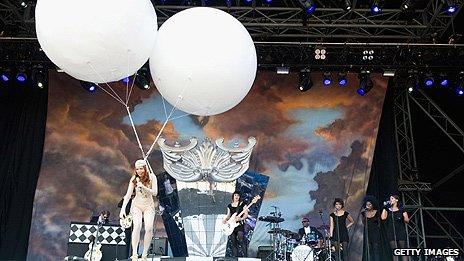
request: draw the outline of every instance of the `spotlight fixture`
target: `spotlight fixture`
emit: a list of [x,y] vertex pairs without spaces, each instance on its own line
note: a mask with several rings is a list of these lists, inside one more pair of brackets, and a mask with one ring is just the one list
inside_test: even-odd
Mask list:
[[327,87],[331,85],[332,81],[332,77],[330,72],[324,72],[323,79],[323,85]]
[[276,69],[276,73],[279,74],[289,74],[290,70],[290,68],[289,67],[281,66],[282,67],[277,67]]
[[1,70],[0,79],[1,82],[3,83],[7,83],[9,82],[11,78],[11,74],[9,69],[4,69],[6,70]]
[[379,0],[373,0],[371,6],[371,11],[373,14],[377,14],[381,12],[382,10],[382,8]]
[[456,90],[454,91],[456,91],[456,95],[459,96],[464,96],[464,87],[461,85],[463,84],[456,86]]
[[299,0],[300,3],[303,8],[305,9],[306,13],[311,14],[313,14],[316,9],[316,5],[313,0]]
[[338,82],[339,86],[342,86],[343,87],[347,85],[348,81],[346,75],[346,73],[342,72],[341,71],[338,75]]
[[25,71],[25,69],[21,68],[19,69],[18,70],[18,71],[16,75],[16,80],[17,82],[22,84],[26,82],[27,80],[27,75]]
[[410,0],[403,0],[403,1],[400,8],[401,8],[402,11],[406,11],[411,9],[412,3],[412,1]]
[[432,74],[431,73],[427,73],[424,79],[424,83],[423,81],[425,87],[427,88],[431,88],[434,84],[434,79]]
[[94,93],[97,89],[97,85],[94,83],[84,81],[80,81],[81,86],[87,91],[91,93]]
[[362,60],[373,60],[374,58],[374,50],[370,49],[368,50],[363,50],[362,55]]
[[126,77],[122,79],[122,82],[126,84],[130,82],[130,76],[128,77]]
[[441,87],[448,87],[449,81],[447,77],[446,78],[446,74],[442,73],[441,73],[439,77],[439,82]]
[[37,87],[43,89],[46,83],[46,76],[44,71],[42,67],[37,67],[32,70],[32,81]]
[[344,0],[344,7],[343,7],[345,11],[350,11],[352,8],[351,0]]
[[138,88],[142,90],[146,90],[150,89],[150,74],[148,68],[145,66],[144,66],[140,69],[139,69],[135,77],[135,84]]
[[313,84],[310,74],[310,70],[307,69],[305,70],[300,71],[299,76],[299,85],[298,87],[301,92],[303,92],[307,91],[312,88]]
[[326,58],[326,53],[327,53],[325,49],[321,47],[316,47],[315,52],[315,59],[318,60],[325,60]]
[[357,88],[357,93],[362,96],[365,96],[373,87],[373,83],[370,77],[370,71],[361,71],[361,72],[358,77],[359,77],[360,83],[358,90]]
[[455,90],[456,94],[456,95],[461,97],[464,96],[464,71],[461,71],[459,74],[459,78],[457,82]]
[[416,71],[410,71],[409,74],[407,84],[409,94],[410,93],[414,91],[414,90],[419,88],[419,78]]
[[456,12],[457,8],[457,6],[454,0],[446,0],[446,12],[450,14],[452,14]]

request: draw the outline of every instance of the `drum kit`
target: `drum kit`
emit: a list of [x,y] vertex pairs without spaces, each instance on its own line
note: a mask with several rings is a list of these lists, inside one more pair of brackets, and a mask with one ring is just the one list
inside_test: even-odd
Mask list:
[[301,238],[299,234],[289,230],[281,228],[280,225],[285,219],[281,217],[282,214],[276,209],[267,216],[262,216],[257,219],[261,221],[268,222],[270,239],[274,248],[274,249],[265,260],[272,260],[285,261],[289,260],[296,261],[335,261],[335,248],[329,238],[328,228],[325,224],[317,228],[319,231],[323,231],[324,239],[317,239],[316,235],[311,233]]

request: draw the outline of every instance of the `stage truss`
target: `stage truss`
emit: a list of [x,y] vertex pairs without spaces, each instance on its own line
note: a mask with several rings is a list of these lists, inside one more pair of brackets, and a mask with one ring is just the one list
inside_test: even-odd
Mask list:
[[[417,105],[443,132],[463,153],[464,132],[421,90],[415,93],[408,93],[405,81],[398,78],[394,83],[395,92],[394,109],[395,137],[396,135],[398,168],[399,173],[398,188],[401,193],[402,199],[410,216],[410,222],[407,226],[408,246],[414,248],[426,248],[428,240],[438,239],[447,240],[451,247],[460,249],[461,253],[464,252],[464,236],[453,224],[446,216],[451,212],[464,211],[464,208],[439,207],[434,205],[432,201],[426,196],[426,192],[436,188],[444,182],[450,179],[464,169],[464,166],[460,166],[435,184],[420,182],[420,175],[417,165],[413,134],[413,128],[410,108],[411,104]],[[437,235],[430,235],[424,225],[424,218],[438,227],[442,232]]]

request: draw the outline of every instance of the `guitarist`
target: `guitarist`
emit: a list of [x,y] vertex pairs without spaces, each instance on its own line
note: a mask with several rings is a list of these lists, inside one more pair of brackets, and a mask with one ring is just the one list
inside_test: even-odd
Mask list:
[[232,201],[227,207],[227,215],[223,222],[225,224],[235,212],[237,214],[235,222],[240,222],[240,225],[235,228],[233,232],[229,237],[231,237],[232,247],[232,257],[238,257],[238,244],[242,250],[245,258],[247,255],[247,248],[244,236],[244,227],[243,222],[248,216],[248,209],[245,209],[244,214],[240,216],[237,215],[244,210],[245,203],[240,200],[241,196],[239,192],[235,191],[232,195]]

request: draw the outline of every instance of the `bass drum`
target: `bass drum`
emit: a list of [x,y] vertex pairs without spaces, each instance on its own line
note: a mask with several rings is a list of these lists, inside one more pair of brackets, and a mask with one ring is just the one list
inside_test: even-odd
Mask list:
[[298,245],[293,251],[291,255],[292,260],[295,261],[315,261],[315,257],[314,253],[313,248],[310,247],[306,245]]

